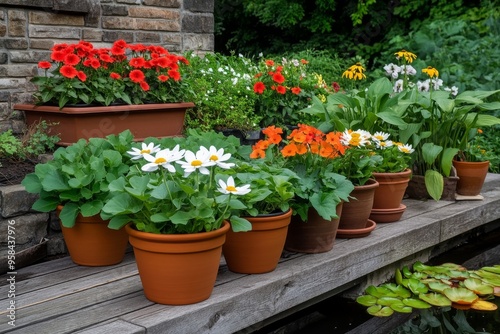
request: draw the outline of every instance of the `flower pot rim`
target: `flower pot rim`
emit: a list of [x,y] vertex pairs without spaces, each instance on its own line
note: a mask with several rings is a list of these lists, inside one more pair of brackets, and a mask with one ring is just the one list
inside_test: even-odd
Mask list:
[[219,229],[207,232],[192,233],[184,234],[158,234],[139,231],[132,227],[132,223],[125,225],[125,231],[132,237],[140,239],[161,242],[179,243],[195,241],[202,240],[209,238],[214,238],[226,233],[230,228],[230,224],[228,221],[224,221],[222,225]]
[[176,103],[156,103],[134,104],[125,104],[104,106],[106,105],[98,106],[94,105],[90,106],[79,106],[63,107],[61,110],[58,106],[48,105],[24,104],[15,104],[12,109],[16,110],[41,111],[51,113],[74,114],[81,114],[102,113],[104,110],[108,112],[136,111],[141,110],[159,109],[157,108],[162,107],[167,109],[190,108],[196,105],[192,102],[180,102]]
[[401,205],[397,208],[382,209],[378,209],[372,208],[371,213],[374,214],[393,214],[403,212],[407,209],[406,205],[403,204],[399,204]]
[[372,173],[374,177],[377,176],[394,175],[394,174],[405,175],[407,174],[410,175],[412,174],[412,170],[409,168],[408,168],[404,170],[399,172],[374,172]]
[[283,215],[287,215],[287,216],[292,214],[292,210],[291,207],[288,211],[284,212],[282,211],[265,214],[259,214],[256,216],[244,216],[241,218],[259,218],[274,217]]

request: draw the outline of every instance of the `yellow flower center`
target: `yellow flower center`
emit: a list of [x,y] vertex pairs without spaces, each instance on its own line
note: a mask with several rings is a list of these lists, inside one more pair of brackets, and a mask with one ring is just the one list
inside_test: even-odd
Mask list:
[[353,146],[359,146],[361,141],[360,134],[358,133],[352,133],[351,136],[351,140],[349,142],[350,145]]
[[237,190],[235,186],[230,186],[229,184],[226,188],[227,191],[231,192],[235,192]]
[[201,166],[202,165],[202,161],[198,160],[193,160],[191,163],[191,165],[197,167],[197,166]]
[[157,164],[161,164],[167,162],[167,160],[165,158],[161,157],[156,159],[155,159],[154,163]]
[[150,150],[148,149],[143,149],[145,150],[141,150],[140,153],[143,154],[147,154],[145,153],[149,154],[150,152]]
[[218,161],[219,159],[217,155],[212,155],[209,160],[214,161]]

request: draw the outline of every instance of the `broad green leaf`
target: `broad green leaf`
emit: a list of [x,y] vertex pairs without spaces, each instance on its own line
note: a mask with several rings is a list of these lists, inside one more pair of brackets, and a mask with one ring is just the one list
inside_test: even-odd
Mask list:
[[401,303],[401,299],[397,297],[389,297],[385,296],[377,299],[377,304],[384,306],[389,306],[394,303]]
[[391,316],[394,312],[394,310],[387,306],[383,307],[379,305],[373,305],[368,308],[367,311],[370,315],[381,317],[386,317]]
[[442,175],[438,172],[434,170],[427,170],[424,177],[425,183],[425,184],[427,191],[432,198],[437,201],[441,198],[443,192],[444,186],[444,180]]
[[25,176],[21,183],[24,187],[27,192],[32,193],[40,193],[42,189],[42,186],[38,177],[35,173],[32,173]]
[[234,215],[230,217],[230,220],[232,231],[242,233],[244,233],[251,230],[252,226],[250,222],[246,219]]
[[111,218],[108,224],[108,227],[111,229],[118,230],[122,228],[122,227],[126,225],[130,222],[130,218],[126,216],[115,216]]
[[368,307],[376,304],[377,302],[377,298],[373,296],[369,295],[362,295],[364,296],[359,296],[356,300],[356,302],[364,306],[366,306]]
[[413,311],[412,307],[406,305],[402,302],[401,301],[399,302],[393,303],[389,305],[391,309],[392,309],[397,312],[402,313],[410,313]]
[[478,300],[478,296],[473,292],[467,289],[463,288],[448,288],[443,291],[444,295],[454,303],[466,305],[471,304]]
[[90,217],[99,214],[103,206],[103,202],[99,200],[94,200],[89,202],[85,202],[80,208],[82,216],[86,217]]
[[58,204],[60,204],[60,200],[59,199],[54,197],[55,198],[40,198],[34,202],[33,206],[32,204],[32,209],[37,211],[44,212],[49,212],[55,210]]
[[463,282],[466,288],[470,290],[479,295],[482,295],[493,294],[494,290],[492,286],[483,283],[480,279],[476,278],[468,278],[463,281]]
[[75,221],[77,216],[79,212],[79,209],[78,204],[74,203],[66,203],[62,209],[59,215],[59,217],[63,226],[69,228],[73,227],[75,225]]
[[[419,299],[431,305],[444,307],[445,306],[451,306],[451,302],[447,297],[440,293],[428,293],[426,294],[420,294],[418,295]],[[416,308],[418,307],[413,306]]]

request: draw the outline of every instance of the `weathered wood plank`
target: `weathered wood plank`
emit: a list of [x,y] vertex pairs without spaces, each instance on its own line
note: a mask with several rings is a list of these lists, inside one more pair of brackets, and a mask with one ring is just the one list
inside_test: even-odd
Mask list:
[[141,334],[146,333],[146,329],[132,324],[121,320],[117,320],[112,322],[101,325],[98,327],[92,326],[87,329],[75,332],[75,334],[135,334]]

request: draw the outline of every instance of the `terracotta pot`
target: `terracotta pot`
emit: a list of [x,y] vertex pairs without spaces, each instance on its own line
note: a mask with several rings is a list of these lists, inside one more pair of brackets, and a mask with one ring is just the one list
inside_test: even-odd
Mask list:
[[349,202],[344,203],[339,223],[339,229],[345,230],[358,229],[365,229],[373,206],[375,191],[379,185],[377,181],[373,179],[369,179],[363,186],[355,186],[353,191],[351,192]]
[[[407,186],[406,193],[409,198],[422,200],[423,199],[430,199],[432,198],[427,191],[425,184],[425,177],[422,175],[416,175],[414,173],[412,177]],[[456,170],[453,166],[449,177],[444,177],[444,186],[442,195],[440,200],[455,201],[456,199],[456,191],[458,179],[460,179],[456,175]]]
[[[68,249],[69,255],[74,263],[85,266],[107,266],[117,264],[123,260],[128,243],[128,236],[124,229],[116,230],[107,228],[108,222],[101,219],[98,215],[90,217],[84,217],[78,214],[75,225],[71,228],[67,228],[61,225],[64,240]],[[56,212],[58,216],[63,207],[58,205]]]
[[396,173],[373,173],[373,177],[379,184],[375,191],[373,205],[373,209],[398,209],[402,201],[412,173],[411,169],[406,169],[405,171]]
[[229,270],[240,273],[253,274],[263,273],[273,271],[277,266],[283,250],[292,214],[291,209],[285,213],[265,215],[254,217],[245,217],[252,225],[252,230],[247,232],[234,232],[230,229],[226,236],[226,241],[223,246],[223,253]]
[[224,222],[223,226],[217,230],[209,232],[189,234],[156,234],[137,231],[129,225],[124,227],[129,236],[130,243],[133,247],[138,270],[146,298],[156,303],[172,305],[183,305],[195,303],[208,299],[214,287],[221,258],[222,246],[230,226],[229,222]]
[[31,104],[20,104],[14,105],[14,110],[20,110],[25,112],[27,126],[42,120],[57,124],[52,127],[52,133],[59,135],[60,140],[57,144],[61,146],[69,146],[82,138],[87,139],[93,137],[103,138],[111,134],[118,134],[125,130],[129,129],[134,136],[134,140],[141,141],[148,137],[160,137],[179,136],[183,134],[184,120],[186,109],[194,107],[194,103],[171,103],[159,104],[125,105],[77,107],[65,107],[60,109],[56,106],[39,106]]
[[453,165],[456,169],[457,175],[459,178],[457,184],[456,192],[461,195],[471,196],[475,196],[480,194],[483,185],[488,172],[489,166],[489,161],[479,162],[469,162],[457,161],[453,160]]
[[[308,217],[307,222],[302,221],[299,215],[293,216],[290,223],[288,233],[284,247],[287,251],[305,253],[320,253],[330,251],[333,247],[339,223],[339,219],[327,220],[318,215],[317,211],[312,208],[310,208],[308,212]],[[340,218],[343,208],[343,201],[336,206],[336,213]]]

